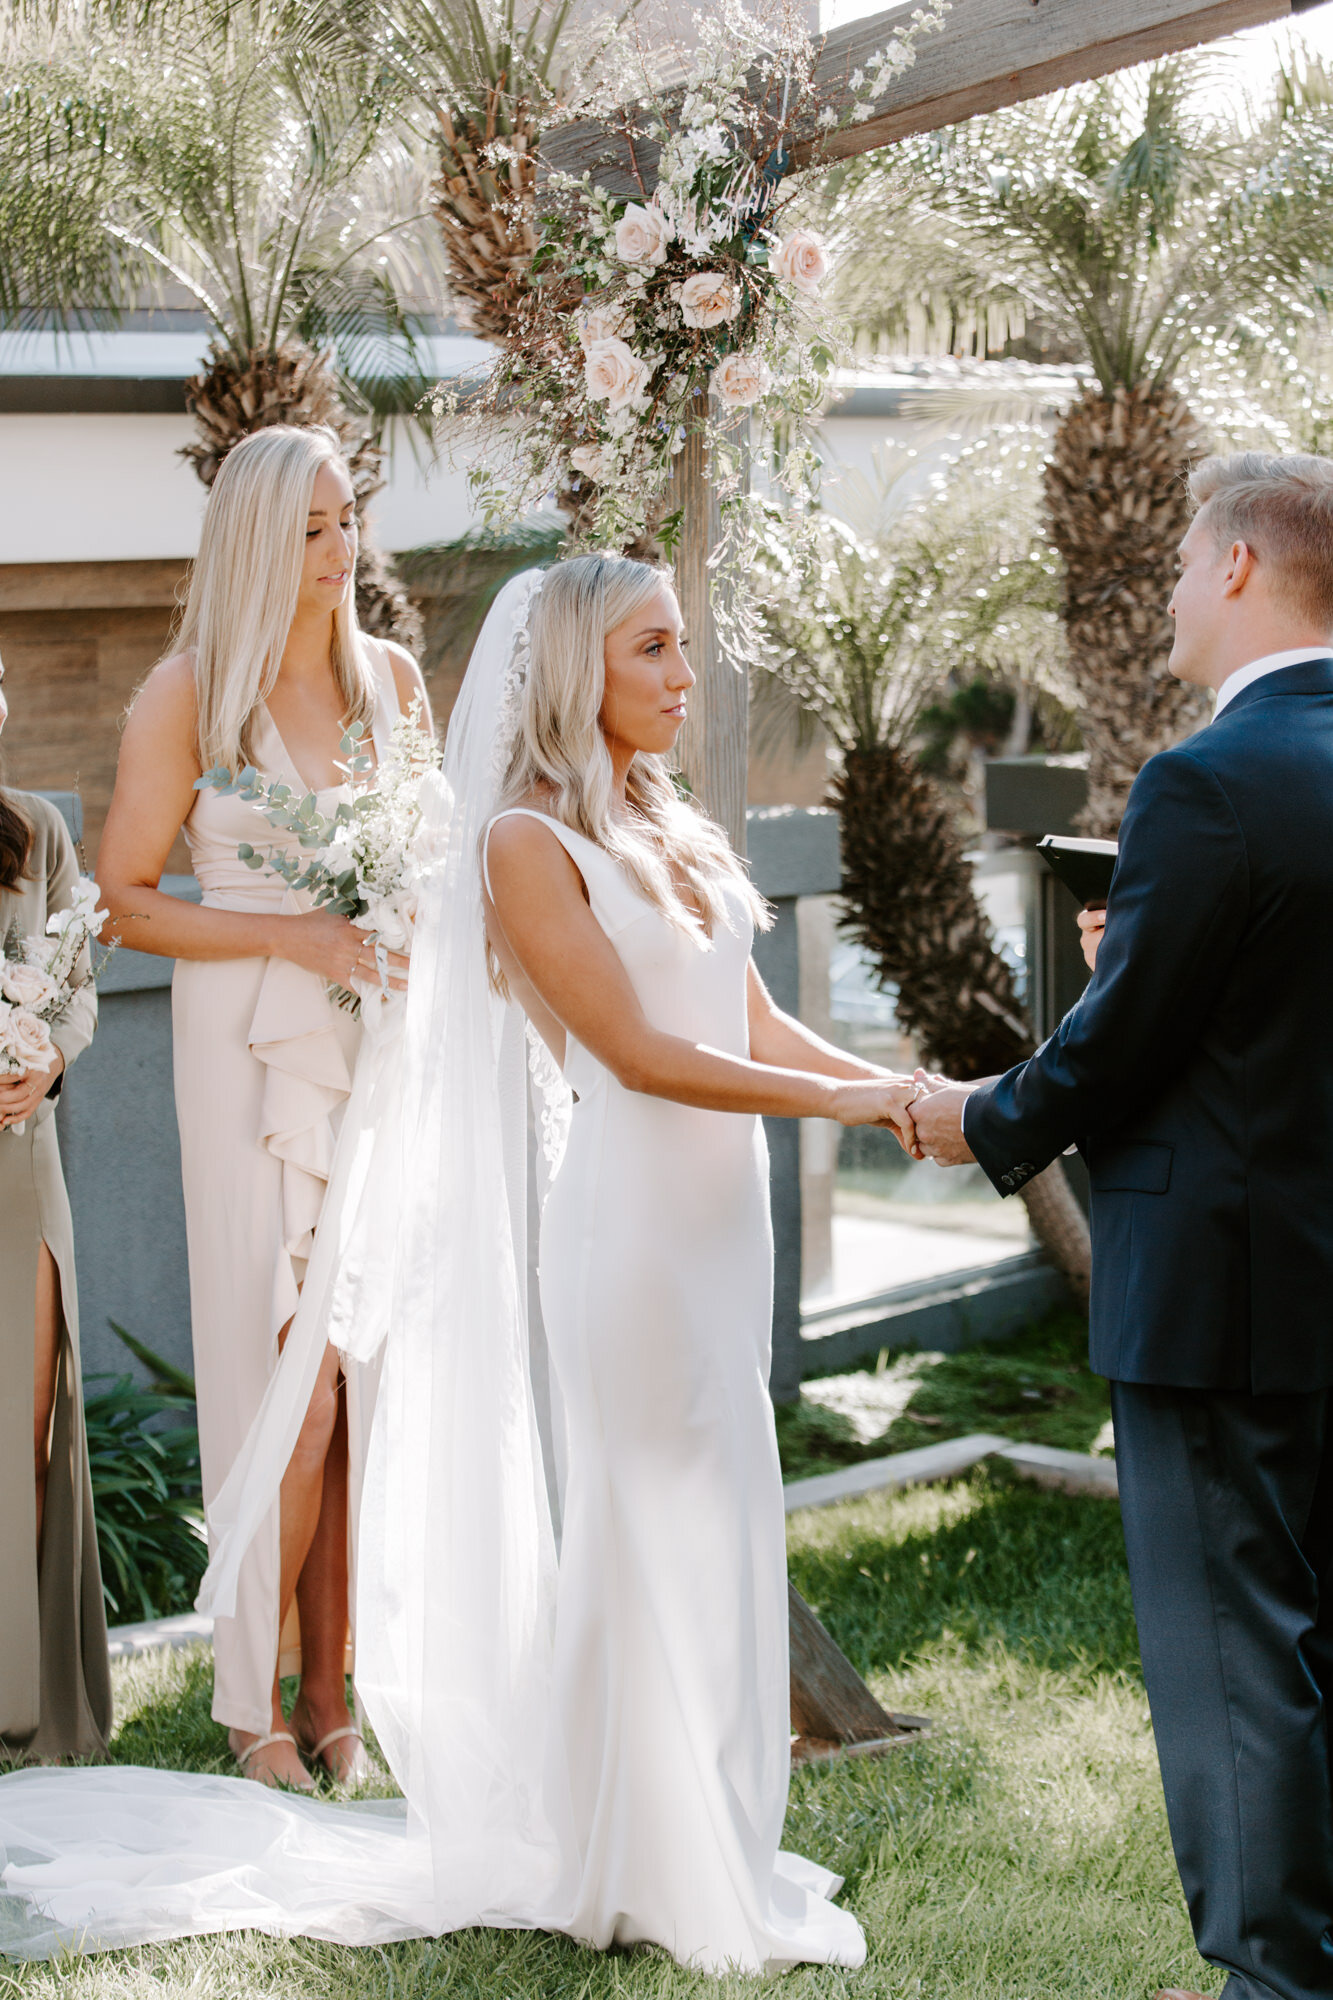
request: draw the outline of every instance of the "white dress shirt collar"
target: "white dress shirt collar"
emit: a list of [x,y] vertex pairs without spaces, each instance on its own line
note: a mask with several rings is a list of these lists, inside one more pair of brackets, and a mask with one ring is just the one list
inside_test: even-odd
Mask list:
[[1307,647],[1269,654],[1237,670],[1225,680],[1218,692],[1213,717],[1214,721],[1239,693],[1256,681],[1275,671],[1309,661],[1328,658],[1331,648]]

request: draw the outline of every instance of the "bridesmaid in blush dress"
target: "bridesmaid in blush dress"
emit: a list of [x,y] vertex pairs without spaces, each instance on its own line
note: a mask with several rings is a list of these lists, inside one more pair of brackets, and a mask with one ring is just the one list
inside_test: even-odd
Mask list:
[[[369,640],[356,626],[353,587],[357,541],[352,487],[331,431],[274,426],[246,437],[225,460],[210,495],[175,654],[150,675],[126,723],[117,783],[98,864],[113,931],[129,946],[174,957],[173,1034],[205,1503],[211,1503],[253,1421],[295,1310],[318,1219],[361,1030],[329,990],[375,976],[372,938],[343,918],[311,907],[270,870],[252,871],[237,858],[239,844],[298,853],[294,837],[268,827],[249,803],[194,784],[204,769],[249,763],[330,811],[346,793],[338,746],[347,724],[360,721],[373,754],[382,757],[397,716],[426,694],[414,662],[401,648]],[[309,1788],[300,1751],[342,1782],[355,1779],[364,1761],[344,1690],[353,1659],[348,1615],[350,1546],[373,1384],[329,1349],[274,1513],[247,1556],[234,1616],[216,1621],[214,1709],[246,1776]],[[159,891],[160,873],[182,827],[203,894],[198,908]],[[301,1687],[289,1726],[279,1701],[279,1676],[300,1673]],[[392,959],[392,981],[401,985],[406,961]]]

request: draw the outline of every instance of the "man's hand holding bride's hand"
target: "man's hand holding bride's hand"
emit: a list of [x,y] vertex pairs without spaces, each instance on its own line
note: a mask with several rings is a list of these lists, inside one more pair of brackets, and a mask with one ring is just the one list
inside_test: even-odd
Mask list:
[[844,1126],[880,1125],[891,1128],[907,1152],[916,1158],[923,1157],[917,1148],[912,1108],[922,1095],[921,1086],[915,1079],[887,1075],[879,1078],[841,1082],[835,1089],[832,1115]]
[[915,1131],[916,1144],[915,1157],[927,1157],[944,1166],[971,1163],[975,1157],[962,1133],[962,1109],[973,1086],[960,1084],[918,1069],[914,1080],[920,1093],[913,1105],[911,1114]]

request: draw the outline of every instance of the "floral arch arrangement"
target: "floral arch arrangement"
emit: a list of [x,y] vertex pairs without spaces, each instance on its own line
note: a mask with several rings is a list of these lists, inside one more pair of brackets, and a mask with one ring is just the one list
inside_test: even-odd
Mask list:
[[[627,37],[611,42],[595,88],[565,118],[597,118],[628,139],[630,157],[657,155],[655,186],[631,197],[604,192],[591,177],[551,173],[538,188],[538,240],[527,290],[499,355],[483,381],[437,390],[433,407],[454,453],[467,458],[473,495],[491,525],[504,526],[559,493],[581,539],[622,547],[652,533],[670,549],[680,524],[666,509],[673,462],[691,433],[702,433],[711,451],[728,542],[747,539],[748,500],[737,443],[738,417],[747,412],[784,443],[778,480],[793,496],[812,491],[819,465],[805,432],[826,398],[838,342],[818,301],[829,264],[821,241],[787,216],[801,185],[788,177],[797,144],[815,166],[828,134],[871,115],[878,97],[913,63],[918,38],[940,26],[948,0],[928,0],[840,91],[841,111],[820,103],[814,77],[820,47],[785,0],[759,11],[742,0],[724,0],[695,18],[691,48],[647,51]],[[671,66],[689,82],[670,86]]]

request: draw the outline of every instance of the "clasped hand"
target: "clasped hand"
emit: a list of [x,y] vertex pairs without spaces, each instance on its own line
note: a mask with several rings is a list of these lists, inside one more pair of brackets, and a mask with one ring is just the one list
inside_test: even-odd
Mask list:
[[962,1164],[975,1158],[962,1135],[962,1106],[971,1088],[919,1068],[911,1079],[901,1077],[849,1082],[840,1087],[835,1100],[835,1115],[846,1125],[876,1124],[892,1129],[907,1153],[918,1160],[929,1157],[944,1165]]

